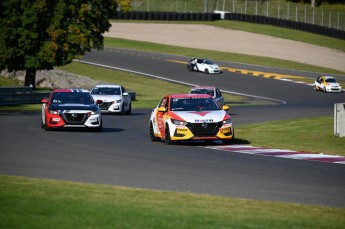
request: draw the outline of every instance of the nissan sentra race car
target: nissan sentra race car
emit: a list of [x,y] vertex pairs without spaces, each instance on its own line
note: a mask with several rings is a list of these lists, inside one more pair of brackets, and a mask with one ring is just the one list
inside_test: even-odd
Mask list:
[[187,69],[190,71],[198,71],[203,72],[207,74],[212,73],[221,73],[219,66],[212,61],[207,59],[201,58],[193,58],[188,62],[187,67]]
[[330,76],[319,76],[315,81],[314,86],[314,90],[318,91],[319,90],[323,91],[324,92],[342,92],[342,88],[335,78]]
[[229,114],[225,112],[230,108],[227,106],[220,107],[218,103],[210,95],[204,94],[173,94],[165,96],[151,113],[149,128],[151,141],[165,140],[165,144],[172,144],[176,142],[187,140],[204,140],[208,141],[217,140],[221,140],[225,144],[230,144],[234,139],[234,128]]
[[[42,104],[41,126],[46,130],[61,128],[88,128],[93,130],[102,131],[102,119],[100,110],[98,106],[95,102],[93,98],[88,90],[80,89],[54,89],[48,99],[42,99],[43,106]],[[103,101],[97,101],[98,104]]]
[[123,115],[126,114],[131,114],[131,98],[129,94],[123,86],[112,84],[108,84],[110,85],[97,85],[91,89],[91,94],[96,101],[98,100],[102,100],[102,102],[99,106],[102,112],[119,113]]

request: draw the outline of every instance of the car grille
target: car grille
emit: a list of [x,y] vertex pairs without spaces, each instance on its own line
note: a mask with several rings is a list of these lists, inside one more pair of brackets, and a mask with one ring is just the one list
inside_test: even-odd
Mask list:
[[103,102],[103,103],[99,105],[99,108],[102,110],[108,110],[108,109],[111,105],[113,102]]
[[208,136],[216,136],[217,132],[218,134],[219,129],[222,125],[222,122],[217,122],[219,123],[189,123],[186,125],[190,130],[193,134],[193,135],[197,137]]
[[88,117],[89,116],[85,113],[65,113],[61,115],[67,126],[68,125],[80,125],[84,124]]

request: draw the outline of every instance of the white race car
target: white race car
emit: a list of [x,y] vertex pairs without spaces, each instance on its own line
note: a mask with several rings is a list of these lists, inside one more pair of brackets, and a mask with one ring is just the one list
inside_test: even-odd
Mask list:
[[342,88],[335,78],[330,76],[319,76],[315,81],[314,86],[314,90],[320,90],[324,92],[342,92]]
[[229,114],[225,112],[230,108],[227,106],[220,107],[218,103],[209,95],[203,94],[174,94],[165,96],[151,113],[149,128],[151,141],[165,140],[166,144],[172,144],[176,142],[180,142],[186,140],[203,140],[207,141],[220,140],[225,144],[229,144],[233,142],[234,138],[234,128]]
[[206,74],[211,73],[221,73],[219,66],[212,61],[207,59],[201,58],[193,58],[188,62],[187,67],[187,69],[191,71],[198,71],[206,73]]
[[95,100],[100,100],[104,101],[99,106],[102,112],[108,112],[124,114],[131,114],[131,98],[129,94],[123,86],[110,84],[111,85],[97,85],[91,90],[91,94]]

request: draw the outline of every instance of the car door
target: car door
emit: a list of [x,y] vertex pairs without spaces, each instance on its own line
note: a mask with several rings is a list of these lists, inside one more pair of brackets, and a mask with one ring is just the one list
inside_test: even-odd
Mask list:
[[159,132],[159,133],[163,139],[165,136],[165,121],[168,109],[168,103],[169,97],[164,97],[159,104],[157,108],[156,119],[157,124]]
[[198,70],[204,72],[205,70],[205,66],[206,66],[203,60],[202,59],[198,59],[197,62],[197,66]]

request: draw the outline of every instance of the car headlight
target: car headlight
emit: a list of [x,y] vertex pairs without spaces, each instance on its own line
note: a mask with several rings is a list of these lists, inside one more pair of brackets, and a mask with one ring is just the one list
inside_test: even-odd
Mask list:
[[91,115],[100,114],[100,110],[98,110],[89,112],[87,113]]
[[230,119],[223,120],[223,125],[226,124],[231,124],[231,119],[229,118]]
[[171,119],[171,122],[175,125],[186,125],[187,123],[187,122],[179,120],[173,119]]
[[60,111],[58,110],[49,110],[49,113],[52,114],[56,114],[56,115],[60,114]]
[[115,103],[121,103],[122,102],[121,98],[120,100],[115,100]]

